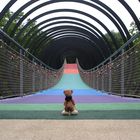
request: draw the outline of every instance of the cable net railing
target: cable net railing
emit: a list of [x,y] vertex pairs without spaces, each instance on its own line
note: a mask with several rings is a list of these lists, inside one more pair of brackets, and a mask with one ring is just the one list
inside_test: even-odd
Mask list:
[[105,62],[93,69],[87,70],[82,69],[77,61],[80,74],[81,77],[86,84],[95,89],[100,90],[104,92],[108,92],[108,93],[117,95],[122,96],[127,96],[140,97],[140,42],[134,46],[128,49],[124,49],[124,48],[120,50],[114,55],[111,57]]
[[19,49],[20,50],[19,52],[14,49],[5,43],[1,40],[0,41],[0,97],[1,99],[9,97],[20,96],[24,96],[30,94],[32,94],[38,91],[47,89],[53,86],[60,80],[63,73],[63,70],[64,66],[57,70],[55,70],[45,66],[39,62],[37,62],[33,57],[32,60],[27,57],[26,55],[30,55],[25,53],[20,53],[23,52]]

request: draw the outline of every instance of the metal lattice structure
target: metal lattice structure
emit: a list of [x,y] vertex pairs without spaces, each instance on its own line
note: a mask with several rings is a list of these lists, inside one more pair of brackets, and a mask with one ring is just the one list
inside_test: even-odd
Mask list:
[[[72,2],[75,4],[81,4],[89,7],[93,9],[97,10],[102,14],[109,19],[118,31],[124,43],[131,38],[131,36],[126,26],[123,21],[115,11],[109,6],[105,2],[97,0],[89,0],[91,1],[83,0],[49,0],[43,1],[39,0],[29,1],[29,0],[16,10],[4,26],[3,31],[8,34],[17,41],[22,37],[21,42],[20,42],[22,46],[29,49],[34,52],[39,48],[40,48],[47,53],[49,49],[46,49],[47,43],[52,37],[52,43],[61,43],[61,39],[64,43],[69,38],[73,39],[74,38],[78,38],[79,42],[84,41],[87,47],[87,49],[80,47],[84,50],[82,51],[87,53],[87,56],[91,57],[90,61],[95,58],[92,56],[96,56],[97,60],[93,62],[94,64],[90,66],[96,66],[107,58],[120,47],[114,36],[108,27],[103,23],[102,19],[98,19],[98,17],[92,14],[87,13],[85,10],[80,10],[72,8],[73,7],[67,8],[61,8],[44,11],[38,14],[28,22],[25,23],[22,29],[19,32],[18,29],[30,16],[32,14],[44,7],[49,7],[50,5],[54,5],[60,3],[68,2]],[[140,29],[140,23],[138,18],[133,10],[129,4],[123,0],[117,0],[118,4],[124,8],[127,11],[134,21],[139,31]],[[109,36],[110,40],[112,41],[115,48],[110,44],[109,40],[102,32],[99,28],[85,19],[81,19],[80,17],[63,16],[62,12],[69,13],[73,13],[82,15],[91,19],[104,29]],[[2,20],[10,8],[18,2],[17,0],[12,0],[4,7],[0,14],[0,20]],[[21,17],[13,29],[9,32],[10,27],[14,21],[19,15],[19,14],[25,10],[30,7],[33,7]],[[37,23],[35,27],[31,29],[25,34],[26,29],[34,22],[42,18],[45,20]],[[82,57],[83,57],[82,53],[78,53],[75,48],[71,51],[76,51],[77,55],[82,63]],[[61,13],[56,17],[49,17],[49,19],[46,19],[44,17],[52,14],[56,14]],[[65,49],[61,49],[61,54],[63,54],[67,51]],[[55,58],[60,57],[58,52],[56,53]],[[92,55],[87,50],[91,49]],[[41,59],[45,59],[43,55],[42,54]],[[67,25],[60,25],[64,23]],[[50,59],[52,58],[47,58]]]
[[63,71],[63,66],[58,70],[54,70],[50,68],[43,66],[43,64],[38,64],[38,63],[33,57],[33,60],[29,59],[26,55],[27,55],[25,51],[24,54],[18,52],[14,49],[6,44],[1,40],[0,41],[0,98],[4,98],[18,96],[24,96],[26,95],[35,93],[35,92],[47,89],[55,85],[60,79],[62,75]]
[[[78,65],[81,77],[85,83],[86,83],[90,86],[95,89],[100,90],[104,92],[109,92],[107,93],[123,96],[127,96],[140,97],[140,43],[134,46],[129,49],[123,49],[131,42],[128,42],[119,50],[104,62],[98,66],[93,69],[87,71],[81,68],[79,64]],[[140,33],[138,34],[139,36],[140,34]]]

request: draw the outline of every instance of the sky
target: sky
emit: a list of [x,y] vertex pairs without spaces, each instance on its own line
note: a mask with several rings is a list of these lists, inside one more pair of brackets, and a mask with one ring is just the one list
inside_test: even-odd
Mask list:
[[[93,15],[99,19],[111,30],[117,31],[117,30],[113,23],[103,14],[97,10],[92,8],[92,7],[81,4],[70,2],[62,2],[60,3],[52,4],[39,9],[29,16],[28,18],[32,19],[32,18],[36,17],[36,15],[40,14],[43,12],[55,9],[63,9],[61,8],[75,9],[83,11],[91,15]],[[117,0],[100,0],[103,2],[110,7],[111,7],[111,9],[115,11],[116,14],[118,14],[128,28],[130,27],[130,24],[133,20],[129,14]],[[45,16],[42,18],[38,19],[38,23],[44,20],[44,19],[48,19],[51,17],[56,17],[60,16],[60,14],[64,16],[77,17],[85,20],[91,23],[97,27],[105,33],[106,32],[98,23],[87,17],[79,14],[67,12],[63,12],[63,13],[50,14],[50,15]],[[139,11],[140,7],[140,2],[137,0],[125,0],[134,11],[136,15],[140,18],[140,13]],[[15,11],[24,4],[30,0],[18,0],[11,8],[10,10],[14,12]],[[27,12],[35,6],[40,3],[47,1],[48,0],[39,0],[41,1],[37,2],[28,8],[27,7],[24,11],[25,14]],[[0,11],[2,10],[5,5],[10,1],[8,0],[0,0]],[[85,0],[88,1],[90,2],[90,0]],[[25,20],[24,22],[26,22]],[[48,24],[47,22],[46,24]],[[49,26],[48,28],[50,28]]]

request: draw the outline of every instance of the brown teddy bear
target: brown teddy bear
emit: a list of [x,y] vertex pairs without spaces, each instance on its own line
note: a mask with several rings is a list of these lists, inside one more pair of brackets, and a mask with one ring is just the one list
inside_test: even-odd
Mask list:
[[78,111],[76,109],[74,99],[73,101],[72,96],[73,90],[64,90],[65,97],[64,106],[64,110],[62,112],[63,115],[77,115],[78,113]]

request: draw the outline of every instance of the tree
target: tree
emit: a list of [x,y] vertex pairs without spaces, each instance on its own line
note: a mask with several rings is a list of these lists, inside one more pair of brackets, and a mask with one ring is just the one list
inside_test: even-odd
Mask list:
[[[129,31],[132,36],[139,32],[138,28],[137,27],[137,26],[133,20],[130,24],[130,28]],[[136,43],[140,41],[140,36],[139,38],[135,40],[135,44]],[[139,20],[140,22],[140,17]]]
[[[119,47],[121,47],[124,43],[122,38],[119,32],[115,32],[113,29],[111,32],[115,39]],[[111,46],[114,52],[116,50],[115,47],[114,43],[113,42],[108,33],[106,33],[105,36],[108,40],[111,45]]]
[[[50,43],[52,39],[50,37],[47,43],[46,41],[46,44],[38,47],[37,45],[37,49],[34,49],[37,43],[36,42],[36,38],[38,38],[42,33],[42,31],[38,32],[33,40],[32,39],[32,35],[38,30],[39,30],[38,26],[36,26],[37,24],[35,20],[34,22],[33,22],[24,30],[20,36],[18,36],[18,38],[16,41],[27,50],[35,55],[36,57],[41,58],[42,52],[44,52],[44,50]],[[10,35],[18,22],[24,15],[24,14],[22,11],[21,13],[17,15],[17,16],[13,21],[8,28],[6,33]],[[5,15],[0,22],[0,27],[2,30],[12,16],[13,14],[13,12],[9,10]],[[26,24],[32,20],[30,19],[26,19],[26,21],[25,21],[19,26],[14,35],[14,37],[15,35],[16,37],[19,32],[25,25]],[[9,45],[12,46],[12,43],[7,40],[4,41]],[[31,41],[33,41],[33,43],[29,45],[27,44]],[[13,47],[18,51],[20,50],[16,48],[14,44]],[[33,30],[30,33],[30,31],[32,28]]]
[[[133,20],[130,24],[130,28],[129,31],[131,35],[136,35],[134,34],[138,33],[139,30],[138,30],[137,26]],[[139,19],[140,21],[140,18]]]
[[[24,15],[24,14],[22,11],[16,18],[17,19],[13,19],[15,20],[10,24],[10,26],[8,27],[7,34],[9,34],[9,36],[15,27],[17,23]],[[0,28],[3,29],[6,24],[9,20],[13,14],[13,12],[9,10],[5,15],[0,22]],[[17,41],[20,45],[21,44],[23,37],[28,33],[30,29],[34,28],[36,25],[36,21],[34,22],[32,22],[26,29],[23,33],[18,39]],[[16,36],[18,32],[22,29],[25,24],[25,22],[21,24],[16,31],[14,35],[15,36]],[[29,39],[27,38],[31,38],[29,37],[34,33],[30,33],[30,34],[26,39],[25,41]],[[26,22],[27,23],[31,20],[29,19],[27,19]],[[37,30],[37,29],[38,28],[34,29]]]
[[10,18],[13,13],[12,11],[11,13],[10,9],[4,16],[0,22],[0,28],[3,29],[5,25]]

